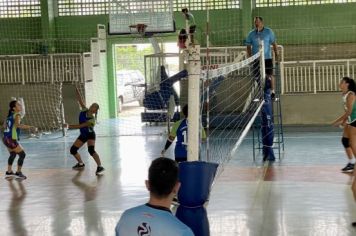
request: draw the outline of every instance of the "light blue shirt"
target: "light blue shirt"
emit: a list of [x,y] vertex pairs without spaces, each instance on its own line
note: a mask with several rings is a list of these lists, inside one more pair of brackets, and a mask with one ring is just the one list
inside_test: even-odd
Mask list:
[[170,210],[163,207],[159,207],[153,206],[149,204],[138,206],[127,210],[124,212],[115,228],[116,236],[183,236],[194,236],[194,235],[190,228],[177,219],[170,211]]
[[246,40],[246,45],[251,45],[252,47],[252,55],[256,54],[259,50],[260,41],[262,41],[263,39],[264,45],[264,53],[265,59],[272,59],[271,48],[270,46],[276,41],[275,36],[273,32],[270,28],[266,27],[265,27],[259,32],[255,29],[249,32],[249,33]]

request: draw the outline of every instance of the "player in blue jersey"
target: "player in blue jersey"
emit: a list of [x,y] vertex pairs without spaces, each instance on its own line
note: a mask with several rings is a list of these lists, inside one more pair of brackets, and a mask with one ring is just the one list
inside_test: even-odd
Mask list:
[[79,124],[69,124],[71,125],[65,124],[64,126],[70,129],[80,129],[80,135],[73,144],[70,150],[70,152],[76,159],[78,163],[72,167],[75,170],[83,170],[85,166],[78,151],[87,141],[88,151],[95,161],[97,165],[96,175],[102,175],[105,169],[102,167],[100,158],[95,149],[95,145],[96,135],[94,129],[96,122],[96,117],[99,109],[99,105],[97,103],[93,103],[89,108],[89,109],[85,106],[78,88],[76,88],[77,99],[81,107],[81,111],[79,115]]
[[[37,129],[36,127],[23,124],[21,124],[21,116],[20,114],[22,110],[21,104],[17,101],[11,101],[9,105],[9,110],[7,118],[3,126],[4,130],[3,143],[7,148],[10,154],[8,161],[8,168],[5,174],[5,178],[11,178],[15,177],[20,179],[24,179],[28,178],[22,173],[22,168],[24,161],[26,155],[22,147],[18,142],[19,138],[20,129],[33,129],[35,132]],[[19,157],[17,165],[17,170],[15,174],[12,170],[12,166],[17,154]]]
[[[161,154],[163,157],[166,151],[170,146],[177,137],[177,139],[175,149],[175,160],[178,162],[187,161],[187,149],[188,139],[187,141],[188,133],[188,129],[187,131],[188,126],[187,122],[188,114],[188,105],[185,105],[182,110],[182,112],[184,116],[184,118],[174,123],[164,148],[161,152]],[[202,131],[202,138],[204,139],[206,138],[206,134],[203,128]]]
[[186,236],[194,236],[194,235],[190,228],[177,219],[170,210],[170,206],[173,198],[179,190],[180,184],[178,178],[179,172],[177,163],[170,159],[166,158],[158,158],[151,162],[148,173],[148,180],[146,180],[146,186],[150,194],[149,202],[145,204],[126,210],[122,215],[115,229],[116,236]]
[[182,112],[184,116],[184,118],[174,123],[164,148],[161,153],[163,157],[165,152],[170,146],[177,137],[177,139],[175,149],[175,160],[178,162],[187,161],[187,144],[188,129],[187,131],[188,126],[187,122],[188,112],[188,107],[189,106],[185,105],[182,110]]

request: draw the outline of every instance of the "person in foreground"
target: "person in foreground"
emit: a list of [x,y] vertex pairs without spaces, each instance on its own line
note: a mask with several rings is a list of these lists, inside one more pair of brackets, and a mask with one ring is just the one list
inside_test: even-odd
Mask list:
[[148,180],[146,180],[146,186],[149,192],[149,199],[148,203],[126,210],[121,217],[115,228],[116,236],[168,236],[194,236],[194,235],[191,229],[176,218],[170,210],[170,208],[173,198],[178,192],[180,185],[178,178],[179,175],[178,164],[174,161],[170,159],[161,157],[154,160],[149,168],[148,175]]

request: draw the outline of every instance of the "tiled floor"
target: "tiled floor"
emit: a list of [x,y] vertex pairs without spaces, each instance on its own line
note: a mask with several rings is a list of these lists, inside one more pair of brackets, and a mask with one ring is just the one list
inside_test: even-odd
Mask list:
[[[144,126],[141,131],[150,130],[150,135],[124,135],[115,121],[101,123],[98,127],[97,150],[106,169],[105,175],[99,178],[95,176],[95,164],[84,147],[80,152],[87,165],[83,172],[72,171],[71,166],[75,163],[68,150],[77,135],[77,131],[72,132],[65,139],[55,135],[44,136],[40,139],[25,139],[21,142],[27,153],[24,170],[29,179],[22,182],[4,180],[3,175],[6,166],[8,154],[2,145],[0,151],[1,155],[0,164],[3,170],[0,176],[0,235],[113,235],[115,225],[123,210],[147,201],[147,192],[144,185],[150,161],[158,155],[165,141],[164,131],[154,126]],[[285,133],[286,149],[281,159],[270,166],[262,164],[259,156],[257,161],[253,162],[250,136],[243,142],[237,154],[227,165],[214,184],[208,207],[211,235],[216,236],[248,235],[255,236],[303,235],[308,236],[329,236],[356,235],[356,231],[349,224],[356,219],[356,208],[350,188],[352,177],[339,171],[347,162],[340,141],[341,132],[303,132],[289,131]],[[170,155],[174,154],[171,147]]]

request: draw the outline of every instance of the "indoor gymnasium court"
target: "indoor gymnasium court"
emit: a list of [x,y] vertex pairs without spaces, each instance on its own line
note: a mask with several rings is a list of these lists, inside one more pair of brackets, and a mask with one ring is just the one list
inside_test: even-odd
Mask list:
[[[344,155],[339,142],[340,136],[339,132],[298,132],[286,130],[286,151],[282,158],[269,167],[260,160],[253,162],[251,152],[251,137],[247,137],[240,147],[239,154],[227,164],[213,186],[207,209],[211,235],[353,235],[355,232],[350,223],[356,218],[352,193],[350,189],[352,178],[350,174],[340,173],[339,167],[344,164],[340,157]],[[2,179],[0,189],[1,203],[1,233],[9,235],[114,235],[114,228],[122,212],[126,209],[146,202],[148,197],[144,182],[147,177],[147,169],[152,159],[156,157],[162,148],[164,137],[126,136],[121,137],[98,135],[98,152],[101,156],[107,172],[100,178],[95,177],[95,164],[86,153],[83,159],[87,165],[85,170],[81,172],[72,171],[71,166],[75,164],[68,151],[72,141],[78,135],[74,133],[65,138],[32,139],[21,142],[28,153],[26,168],[27,179],[23,181],[9,181]],[[115,123],[109,123],[112,130],[116,127]],[[6,151],[2,150],[1,154],[6,157]],[[5,167],[5,160],[0,161]]]

